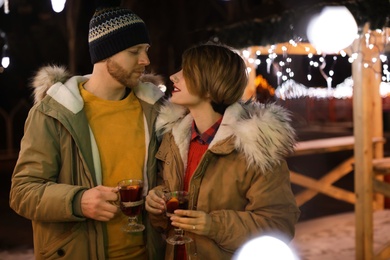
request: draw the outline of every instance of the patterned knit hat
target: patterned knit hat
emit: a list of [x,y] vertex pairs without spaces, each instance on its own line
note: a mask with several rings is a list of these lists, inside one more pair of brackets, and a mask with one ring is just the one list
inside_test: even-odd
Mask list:
[[139,44],[150,43],[147,30],[144,21],[130,10],[118,6],[118,2],[111,0],[99,5],[94,14],[90,22],[89,29],[89,49],[92,65],[130,47]]

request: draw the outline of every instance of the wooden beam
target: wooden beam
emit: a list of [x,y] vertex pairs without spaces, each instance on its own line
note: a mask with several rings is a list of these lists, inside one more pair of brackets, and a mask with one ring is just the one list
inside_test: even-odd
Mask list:
[[[322,193],[334,198],[354,204],[355,202],[355,194],[352,192],[347,191],[337,187],[322,183],[317,180],[314,179],[292,171],[290,171],[291,181],[291,182],[311,189]],[[296,199],[298,206],[302,205],[305,201],[306,199],[298,196]]]
[[[317,181],[321,183],[326,187],[326,185],[330,186],[335,182],[352,171],[353,169],[352,165],[354,160],[354,158],[353,157],[348,159],[338,166],[330,171],[330,172],[320,179]],[[299,207],[311,199],[319,193],[319,191],[318,191],[310,189],[308,190],[303,191],[295,196]],[[352,204],[356,203],[355,202],[355,199],[347,198],[346,201]],[[351,197],[351,193],[347,193],[348,198],[350,195]],[[333,197],[333,194],[327,194],[330,195]],[[292,178],[296,178],[294,177],[292,176]]]
[[375,192],[378,192],[384,194],[385,196],[390,198],[390,184],[376,179],[374,177],[373,181],[373,185]]

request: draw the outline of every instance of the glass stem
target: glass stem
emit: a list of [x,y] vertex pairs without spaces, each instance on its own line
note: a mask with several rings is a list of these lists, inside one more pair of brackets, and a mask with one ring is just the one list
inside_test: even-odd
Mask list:
[[180,236],[180,237],[184,236],[184,230],[183,230],[179,228],[176,228],[174,229],[175,233],[176,236]]
[[137,224],[137,216],[133,217],[128,217],[128,219],[129,225],[133,225]]

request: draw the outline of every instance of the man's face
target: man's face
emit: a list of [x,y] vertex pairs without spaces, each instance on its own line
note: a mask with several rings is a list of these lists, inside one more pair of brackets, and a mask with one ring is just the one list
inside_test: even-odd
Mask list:
[[149,48],[149,44],[140,44],[131,47],[120,52],[107,59],[106,64],[108,73],[115,79],[120,83],[125,86],[132,88],[138,85],[139,77],[144,73],[145,69],[150,63],[147,52]]

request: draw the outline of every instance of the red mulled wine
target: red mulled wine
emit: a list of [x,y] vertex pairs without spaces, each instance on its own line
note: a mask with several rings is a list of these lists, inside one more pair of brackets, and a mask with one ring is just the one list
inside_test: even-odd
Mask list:
[[141,210],[143,202],[142,197],[142,187],[140,186],[132,185],[128,185],[126,186],[121,186],[119,187],[120,197],[120,207],[123,213],[128,216],[134,216],[139,215]]

